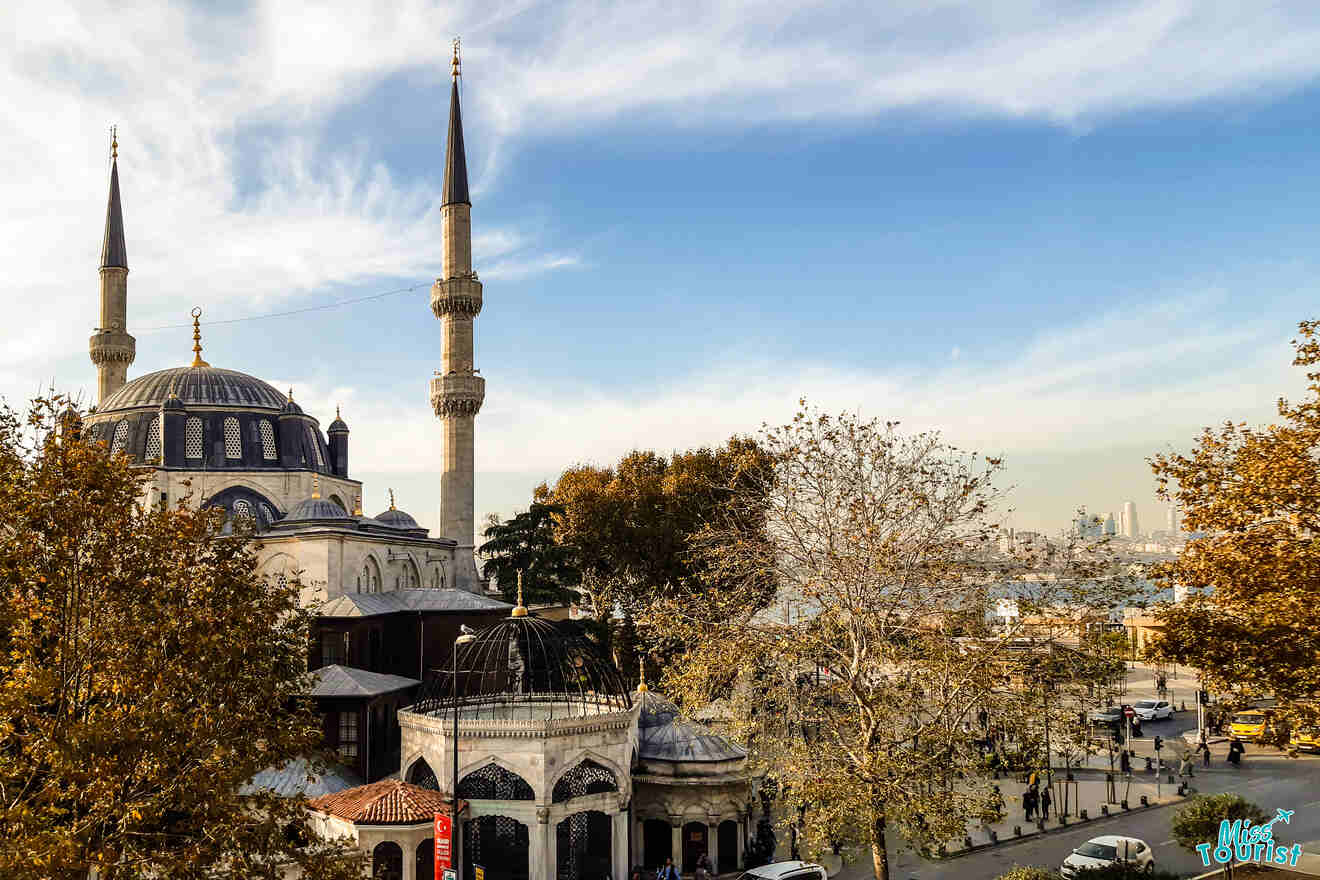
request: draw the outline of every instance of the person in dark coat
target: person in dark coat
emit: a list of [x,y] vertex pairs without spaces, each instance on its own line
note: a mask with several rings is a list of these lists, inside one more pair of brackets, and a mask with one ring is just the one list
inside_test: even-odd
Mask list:
[[1045,820],[1049,819],[1049,811],[1052,801],[1051,790],[1047,787],[1040,792],[1040,804],[1041,818]]
[[1022,800],[1025,818],[1027,821],[1031,821],[1034,815],[1036,807],[1036,798],[1034,789],[1028,788],[1023,794]]
[[1241,757],[1245,750],[1244,746],[1238,738],[1234,737],[1231,741],[1229,749],[1228,760],[1236,767],[1240,765]]
[[1131,774],[1131,765],[1130,754],[1125,748],[1120,755],[1120,769],[1125,774]]

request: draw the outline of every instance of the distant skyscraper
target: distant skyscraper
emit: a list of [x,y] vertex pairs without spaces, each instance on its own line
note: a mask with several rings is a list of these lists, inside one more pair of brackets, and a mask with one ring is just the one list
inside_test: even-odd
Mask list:
[[1139,530],[1135,502],[1129,500],[1124,503],[1122,511],[1122,535],[1129,538],[1135,538],[1139,536]]
[[1180,520],[1178,508],[1175,504],[1170,504],[1167,511],[1167,529],[1171,537],[1177,537],[1180,531]]
[[1117,533],[1117,528],[1114,515],[1112,512],[1109,512],[1103,526],[1103,534],[1106,536],[1115,536]]

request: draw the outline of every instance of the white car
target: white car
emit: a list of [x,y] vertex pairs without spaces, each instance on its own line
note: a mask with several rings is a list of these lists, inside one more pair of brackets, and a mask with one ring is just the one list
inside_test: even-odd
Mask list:
[[827,880],[828,875],[825,869],[819,865],[798,860],[773,863],[747,870],[737,880]]
[[1127,863],[1146,873],[1154,873],[1155,865],[1151,849],[1144,841],[1134,838],[1111,835],[1106,835],[1091,839],[1077,848],[1064,861],[1060,870],[1063,877],[1070,878],[1087,869],[1104,867],[1116,863]]
[[1170,702],[1162,700],[1141,700],[1133,703],[1134,713],[1144,721],[1150,721],[1171,718],[1174,712],[1173,706]]

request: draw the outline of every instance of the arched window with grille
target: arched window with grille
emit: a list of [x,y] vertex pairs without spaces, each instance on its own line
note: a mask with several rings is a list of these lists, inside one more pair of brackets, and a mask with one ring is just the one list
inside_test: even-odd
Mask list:
[[242,452],[241,432],[238,419],[234,417],[226,417],[223,421],[223,428],[225,455],[226,459],[242,459]]
[[203,459],[203,422],[201,418],[193,416],[187,419],[185,426],[185,458],[190,459]]
[[273,524],[278,518],[273,508],[269,504],[261,503],[261,509],[264,514],[268,522]]
[[144,461],[149,462],[158,461],[161,457],[162,444],[161,431],[161,421],[159,416],[154,416],[149,423],[144,452]]
[[534,800],[534,793],[529,783],[519,775],[498,764],[491,762],[462,778],[458,787],[458,794],[461,799],[482,800]]
[[249,519],[252,517],[252,511],[250,503],[247,500],[239,499],[234,502],[233,509],[233,514],[236,519],[240,518]]
[[121,420],[115,425],[111,448],[111,453],[114,454],[124,452],[126,448],[128,435],[128,424],[126,420]]
[[368,557],[364,563],[358,579],[358,593],[375,593],[380,592],[381,582],[380,568],[372,557]]
[[274,461],[278,460],[278,450],[275,442],[274,429],[269,419],[262,419],[259,424],[260,434],[263,452],[263,458],[267,461]]
[[582,761],[562,776],[555,784],[552,794],[552,801],[558,803],[589,794],[618,791],[618,785],[614,775],[609,769],[592,760],[588,759]]

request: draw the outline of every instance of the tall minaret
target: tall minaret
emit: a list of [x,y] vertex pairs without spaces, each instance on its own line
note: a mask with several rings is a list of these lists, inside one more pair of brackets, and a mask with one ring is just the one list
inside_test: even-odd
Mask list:
[[455,569],[455,585],[462,589],[479,590],[479,581],[474,558],[474,460],[475,418],[484,400],[485,382],[474,368],[474,319],[482,309],[482,286],[472,268],[471,237],[471,212],[458,90],[460,74],[459,45],[455,39],[452,66],[453,79],[443,189],[442,216],[443,255],[442,276],[433,285],[431,296],[432,311],[442,322],[443,348],[442,367],[430,381],[430,400],[444,427],[444,467],[441,480],[441,530],[444,537],[456,539],[458,545]]
[[89,341],[90,358],[98,369],[98,403],[125,384],[128,366],[135,360],[135,338],[126,332],[126,280],[128,271],[117,165],[117,136],[112,134],[112,161],[109,192],[100,268],[100,323]]

